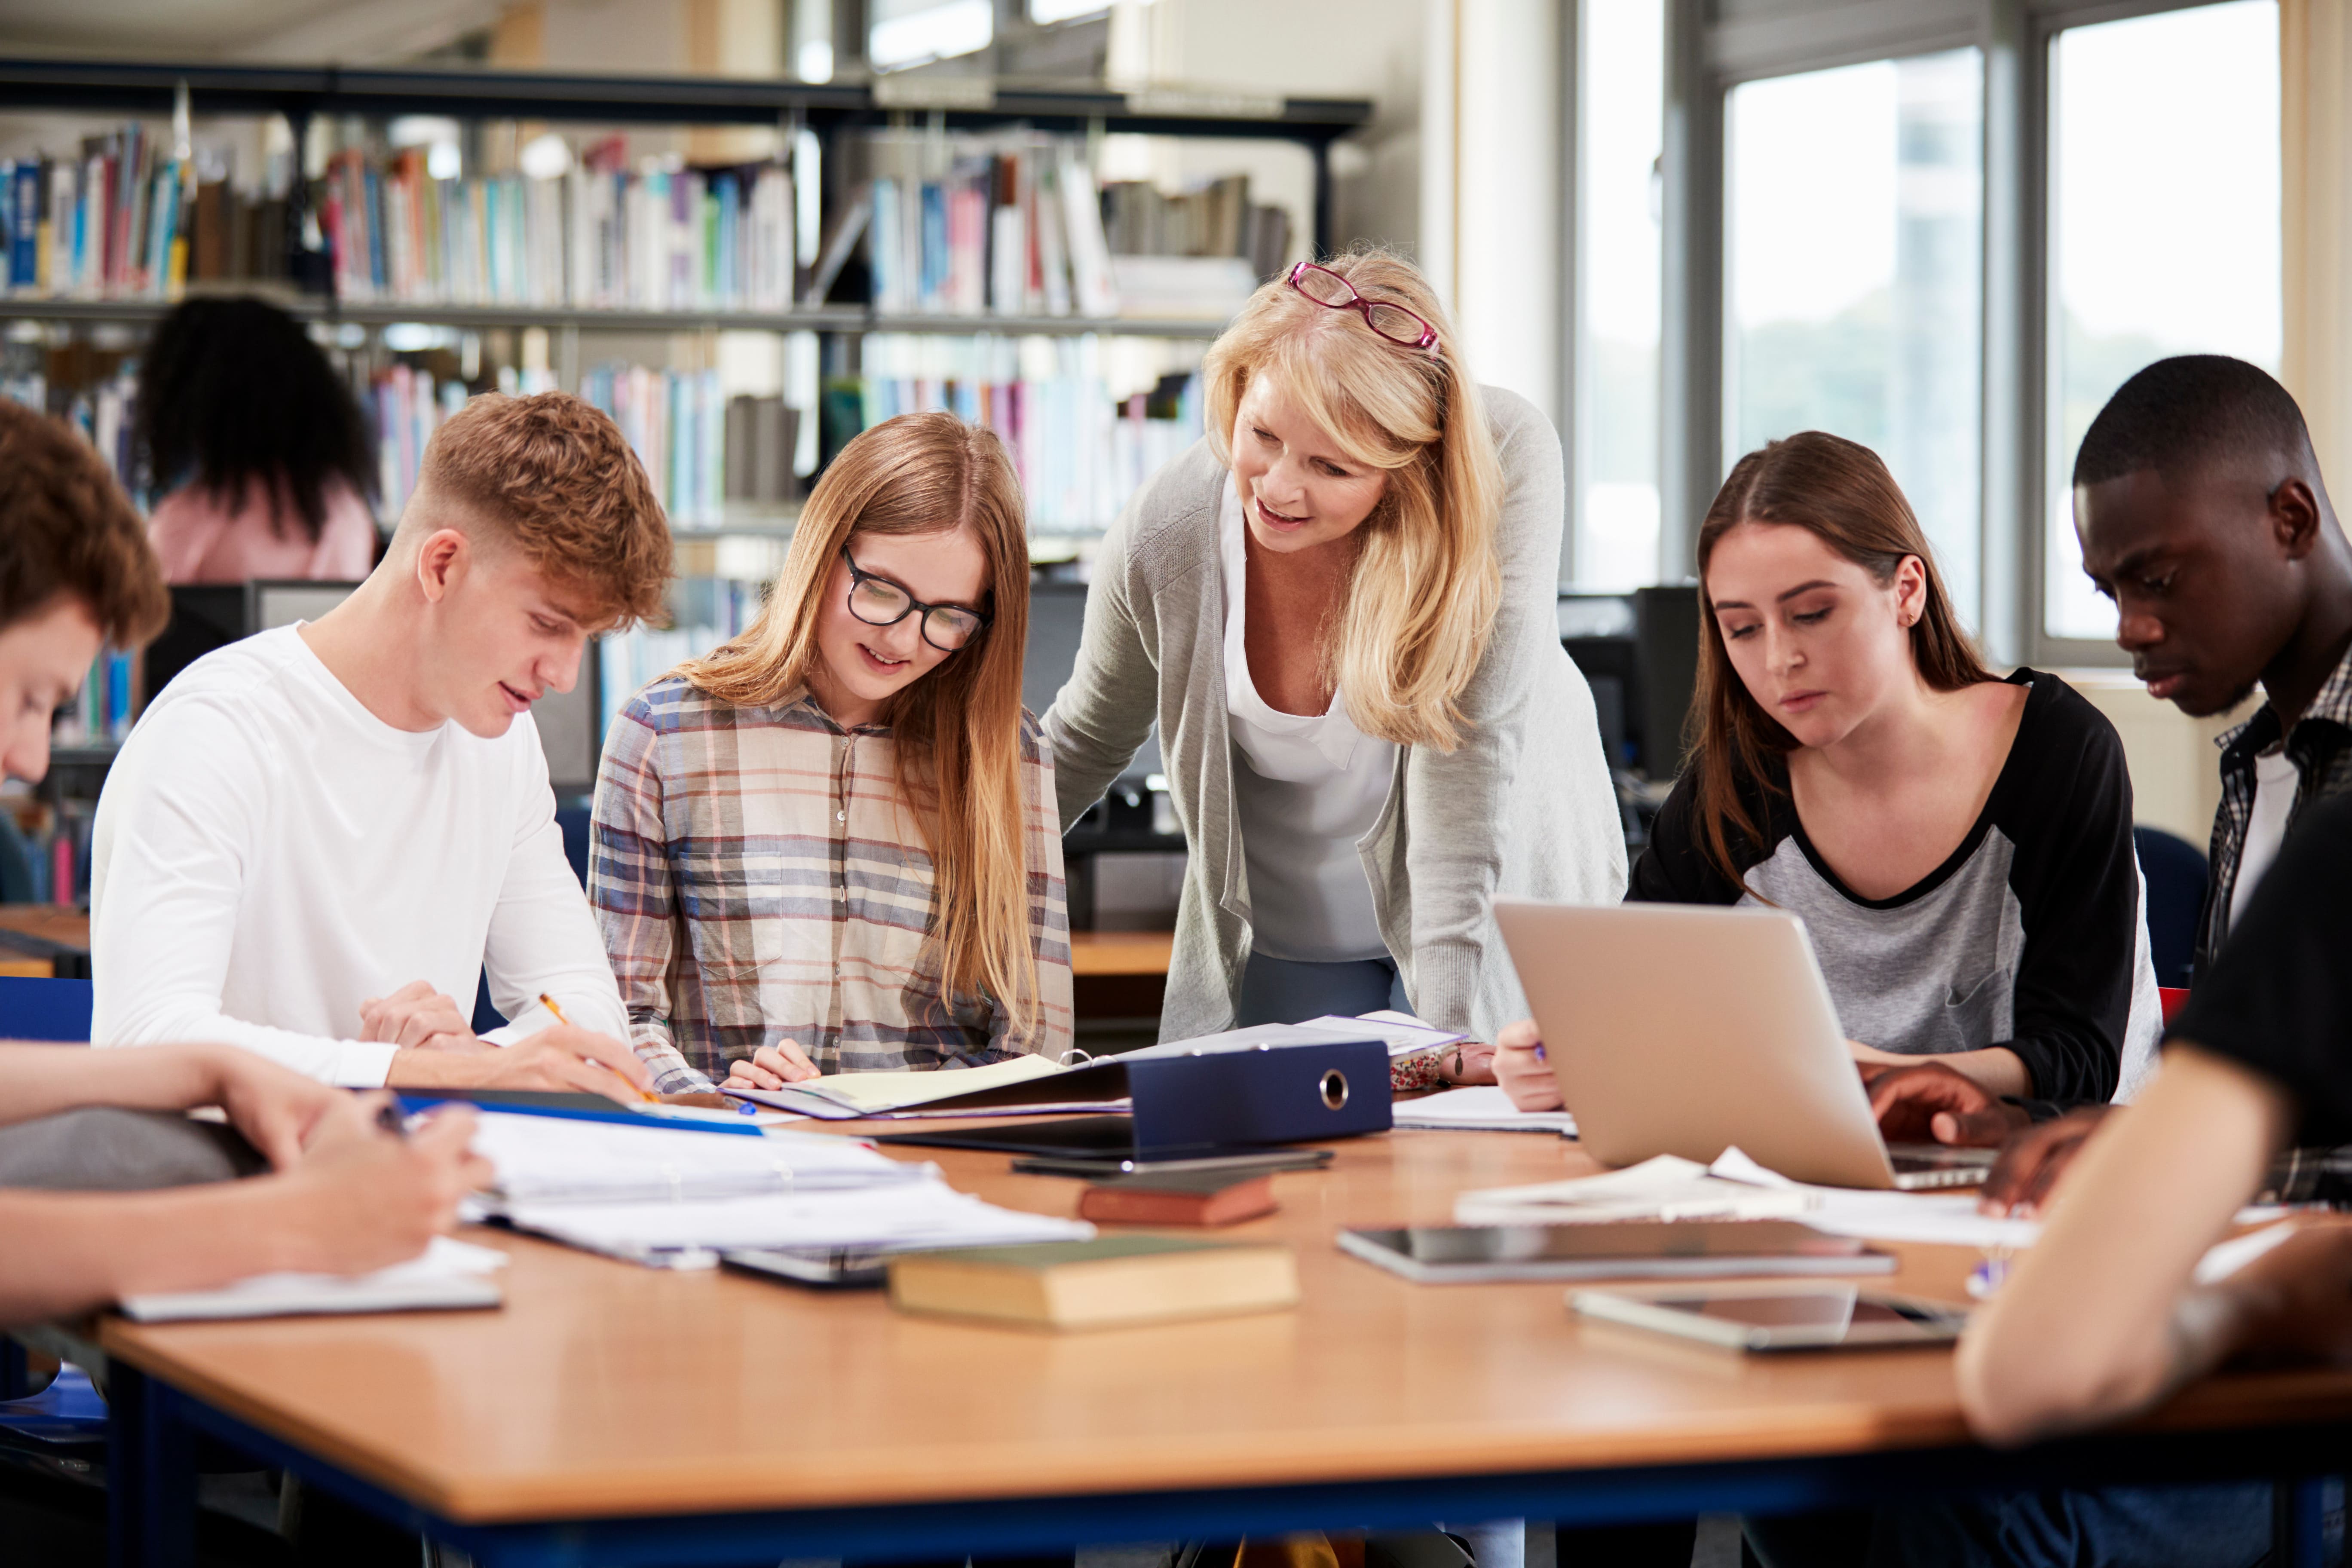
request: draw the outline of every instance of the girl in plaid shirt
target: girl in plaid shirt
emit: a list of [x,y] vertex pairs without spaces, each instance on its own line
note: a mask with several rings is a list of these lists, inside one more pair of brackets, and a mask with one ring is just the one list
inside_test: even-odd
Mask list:
[[746,633],[639,691],[607,734],[595,800],[590,891],[630,1017],[633,1042],[665,1092],[708,1088],[719,1079],[762,1089],[835,1071],[975,1065],[1017,1052],[1062,1053],[1071,1037],[1068,933],[1051,763],[1020,698],[1029,572],[1023,502],[1012,465],[996,436],[941,412],[894,418],[862,434],[840,452],[809,499],[764,611]]

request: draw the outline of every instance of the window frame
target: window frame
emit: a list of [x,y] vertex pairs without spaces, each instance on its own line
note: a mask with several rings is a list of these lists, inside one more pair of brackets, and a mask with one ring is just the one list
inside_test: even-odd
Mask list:
[[[1995,663],[2054,667],[2119,667],[2129,660],[2111,641],[2051,637],[2045,629],[2045,514],[2052,439],[2054,300],[2050,274],[2051,61],[2057,35],[2073,27],[2198,7],[2208,0],[1666,0],[1661,365],[1661,581],[1688,581],[1696,526],[1728,467],[1724,442],[1731,426],[1725,200],[1727,94],[1743,82],[1973,46],[1982,51],[1984,103],[1979,604],[1962,607]],[[1583,345],[1570,336],[1570,363],[1580,363]]]

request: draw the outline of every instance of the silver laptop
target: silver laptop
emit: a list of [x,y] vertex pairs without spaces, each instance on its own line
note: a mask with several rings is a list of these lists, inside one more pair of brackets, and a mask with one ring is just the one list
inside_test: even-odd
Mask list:
[[1495,911],[1582,1145],[1603,1163],[1620,1167],[1665,1152],[1710,1163],[1734,1144],[1767,1167],[1801,1182],[1871,1189],[1957,1187],[1980,1183],[1995,1151],[1884,1142],[1801,921],[1778,910],[1658,904],[1570,907],[1498,899]]

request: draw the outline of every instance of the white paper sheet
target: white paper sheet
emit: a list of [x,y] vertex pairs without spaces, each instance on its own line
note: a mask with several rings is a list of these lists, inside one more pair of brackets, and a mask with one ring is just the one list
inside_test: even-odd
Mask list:
[[1458,1042],[1466,1037],[1435,1028],[1409,1015],[1383,1009],[1354,1018],[1327,1016],[1296,1024],[1268,1024],[1161,1044],[1119,1054],[1114,1060],[1154,1059],[1186,1055],[1253,1049],[1264,1047],[1324,1045],[1345,1039],[1379,1038],[1391,1058],[1415,1055]]
[[493,1274],[509,1261],[503,1252],[437,1236],[419,1258],[369,1274],[352,1277],[281,1272],[254,1277],[215,1290],[153,1293],[126,1298],[121,1304],[125,1314],[142,1322],[488,1307],[500,1305],[503,1294]]
[[1593,1176],[1513,1187],[1475,1190],[1457,1196],[1454,1221],[1466,1225],[1595,1223],[1626,1220],[1732,1219],[1811,1216],[1813,1201],[1806,1193],[1779,1190],[1716,1177],[1695,1162],[1663,1154],[1630,1167]]
[[675,1264],[679,1259],[663,1254],[696,1254],[699,1262],[716,1249],[761,1247],[886,1249],[1087,1239],[1095,1234],[1092,1225],[997,1207],[932,1179],[915,1183],[851,1191],[737,1198],[683,1204],[637,1203],[510,1205],[507,1216],[516,1226],[592,1250],[646,1261]]
[[1812,1203],[1801,1220],[1832,1234],[1885,1240],[1947,1244],[1987,1248],[2031,1247],[2042,1232],[2039,1221],[1990,1217],[1979,1213],[1975,1189],[1919,1192],[1872,1191],[1799,1184],[1759,1164],[1735,1146],[1727,1150],[1708,1168],[1711,1174],[1728,1181],[1809,1195]]
[[1394,1125],[1402,1128],[1452,1129],[1547,1133],[1569,1137],[1576,1136],[1574,1118],[1566,1110],[1535,1112],[1519,1110],[1498,1085],[1459,1087],[1396,1104],[1393,1114]]
[[918,1106],[930,1101],[1055,1076],[1068,1069],[1042,1056],[1025,1055],[985,1066],[934,1070],[904,1069],[826,1075],[792,1085],[782,1093],[766,1092],[754,1095],[732,1089],[727,1091],[779,1109],[816,1115],[829,1114],[856,1116]]

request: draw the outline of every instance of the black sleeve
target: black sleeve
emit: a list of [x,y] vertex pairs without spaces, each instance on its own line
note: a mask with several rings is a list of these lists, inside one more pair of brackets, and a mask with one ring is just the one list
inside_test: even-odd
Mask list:
[[[1673,786],[1652,827],[1649,840],[1632,869],[1625,901],[1729,905],[1737,902],[1746,889],[1727,878],[1706,855],[1697,832],[1695,769],[1686,769]],[[1743,867],[1753,862],[1754,857],[1740,857]]]
[[2280,1084],[2296,1100],[2300,1116],[2295,1142],[2305,1145],[2352,1143],[2352,797],[2341,797],[2310,807],[2303,814],[2167,1036],[2243,1063]]
[[1992,821],[2014,846],[2009,883],[2019,902],[2024,941],[2015,982],[2011,1039],[1993,1043],[2013,1050],[2030,1072],[2033,1099],[2071,1103],[2105,1102],[2116,1092],[2129,1012],[2140,924],[2138,868],[2131,835],[2132,794],[2120,740],[2104,715],[2053,677],[2039,674],[2015,746],[2025,749],[2017,768],[2005,770]]

